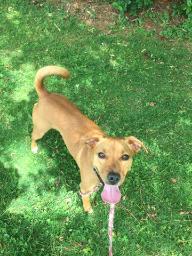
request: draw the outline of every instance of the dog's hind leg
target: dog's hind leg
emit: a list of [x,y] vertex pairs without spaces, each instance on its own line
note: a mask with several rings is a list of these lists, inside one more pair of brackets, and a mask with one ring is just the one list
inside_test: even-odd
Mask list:
[[51,128],[46,122],[39,117],[38,112],[38,106],[36,103],[33,110],[33,127],[32,136],[31,145],[31,149],[33,153],[37,153],[38,152],[38,148],[37,143],[36,141],[42,138],[47,131]]
[[36,141],[42,138],[44,135],[49,129],[50,128],[44,129],[40,128],[35,125],[34,125],[32,133],[31,149],[33,153],[37,153],[38,152],[38,148],[37,143]]

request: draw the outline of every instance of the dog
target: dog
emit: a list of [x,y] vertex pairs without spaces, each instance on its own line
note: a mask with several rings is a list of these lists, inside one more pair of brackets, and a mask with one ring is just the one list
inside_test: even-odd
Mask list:
[[143,148],[145,149],[144,145],[140,140],[133,136],[130,136],[121,138],[109,136],[99,128],[99,126],[92,121],[86,116],[82,114],[78,108],[64,96],[53,93],[49,93],[44,87],[43,80],[46,76],[53,75],[58,75],[66,79],[70,77],[70,74],[68,70],[64,68],[56,66],[47,66],[38,70],[35,79],[35,87],[40,100],[34,105],[32,117],[33,121],[33,126],[31,148],[33,153],[37,153],[38,149],[37,144],[37,140],[41,139],[46,132],[51,129],[55,129],[59,131],[70,153],[75,160],[80,170],[81,181],[80,186],[80,190],[82,197],[84,212],[92,212],[92,209],[90,201],[90,193],[96,189],[100,185],[100,180],[105,183],[113,185],[120,185],[124,182],[126,175],[130,169],[133,161],[133,156]]

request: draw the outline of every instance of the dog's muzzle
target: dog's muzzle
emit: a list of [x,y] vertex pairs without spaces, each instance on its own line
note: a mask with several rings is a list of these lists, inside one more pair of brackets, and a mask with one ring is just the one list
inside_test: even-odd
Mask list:
[[112,171],[107,175],[107,180],[110,185],[116,185],[120,180],[120,174],[116,172]]

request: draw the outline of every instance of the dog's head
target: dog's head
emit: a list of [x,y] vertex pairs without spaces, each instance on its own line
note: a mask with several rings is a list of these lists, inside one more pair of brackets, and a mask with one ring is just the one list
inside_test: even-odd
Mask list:
[[133,136],[121,138],[106,137],[102,137],[96,136],[98,137],[93,137],[87,140],[86,143],[92,152],[93,158],[93,167],[97,168],[98,173],[104,182],[108,184],[115,185],[115,184],[120,185],[122,184],[124,180],[126,175],[130,169],[133,161],[133,156],[137,153],[143,148],[145,148],[142,142]]

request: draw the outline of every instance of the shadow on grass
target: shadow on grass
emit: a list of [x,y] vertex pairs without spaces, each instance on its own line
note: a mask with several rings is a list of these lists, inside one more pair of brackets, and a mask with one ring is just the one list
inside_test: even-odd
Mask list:
[[[76,163],[72,157],[69,153],[59,132],[52,130],[50,130],[38,143],[39,147],[40,145],[40,149],[44,150],[46,153],[47,158],[52,159],[54,163],[53,169],[48,167],[46,170],[47,176],[51,176],[55,179],[54,183],[55,187],[55,191],[58,191],[63,185],[68,191],[78,192],[79,188],[80,180],[80,175],[78,167]],[[34,175],[34,179],[38,180],[39,179],[46,180],[45,178],[46,176],[44,171],[43,170],[38,172],[38,175]]]
[[18,197],[19,196],[19,192],[18,185],[19,176],[16,169],[8,167],[5,167],[3,163],[0,162],[0,212],[1,214],[4,213],[4,212],[13,199]]
[[[101,206],[98,212],[94,213],[94,215],[88,215],[83,212],[75,213],[74,211],[70,214],[68,213],[57,216],[54,213],[46,218],[42,218],[38,213],[30,216],[26,214],[16,214],[16,213],[7,211],[0,216],[0,224],[1,228],[0,233],[0,243],[1,255],[6,256],[10,255],[15,256],[35,256],[48,255],[52,256],[63,255],[69,256],[80,255],[105,255],[108,249],[107,232],[107,222],[99,217],[103,212]],[[13,191],[5,191],[6,199],[6,203],[3,202],[1,209],[4,209],[17,195],[17,193],[14,194],[16,188],[12,186]],[[13,176],[9,181],[7,177],[8,182],[13,184]],[[5,169],[7,172],[12,170]],[[7,186],[9,190],[11,186]],[[102,235],[104,239],[100,239]]]
[[[88,246],[86,240],[81,238],[77,239],[72,238],[72,231],[68,232],[66,231],[66,227],[60,223],[56,225],[52,223],[49,223],[45,220],[30,220],[26,218],[20,214],[16,215],[12,214],[5,214],[0,220],[1,227],[0,238],[1,253],[5,256],[11,255],[14,256],[30,256],[51,255],[49,256],[58,255],[66,255],[70,256],[75,255],[85,255],[82,250],[90,251],[92,246]],[[90,243],[94,244],[91,238],[89,242]],[[69,224],[70,228],[72,226]],[[81,252],[79,251],[81,248]]]
[[53,235],[51,229],[46,221],[36,220],[29,220],[20,214],[4,214],[0,220],[1,228],[0,239],[1,251],[2,255],[6,256],[11,255],[17,256],[19,255],[23,256],[42,255],[52,255],[52,240],[54,240]]

